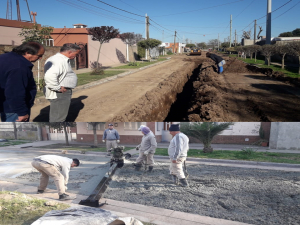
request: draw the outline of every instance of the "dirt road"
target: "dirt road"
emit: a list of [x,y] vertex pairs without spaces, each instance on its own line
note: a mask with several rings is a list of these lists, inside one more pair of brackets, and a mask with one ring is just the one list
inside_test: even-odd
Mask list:
[[[267,69],[259,69],[232,58],[224,57],[227,63],[224,67],[224,73],[220,75],[216,73],[215,63],[210,59],[205,58],[205,53],[201,56],[176,55],[168,62],[142,70],[116,80],[76,92],[73,95],[68,121],[197,121],[300,121],[300,89],[292,84],[274,78],[277,74]],[[48,120],[49,104],[41,104],[33,106],[31,119],[38,122]]]

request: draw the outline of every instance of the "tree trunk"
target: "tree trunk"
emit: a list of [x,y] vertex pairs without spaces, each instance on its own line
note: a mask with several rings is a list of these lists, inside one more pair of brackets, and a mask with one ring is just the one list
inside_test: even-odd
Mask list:
[[257,54],[255,51],[255,61],[256,63],[256,58]]
[[17,133],[16,122],[13,122],[14,134],[15,140],[19,139],[18,138]]
[[210,146],[204,146],[203,151],[205,153],[212,153],[213,152],[213,148],[209,145]]
[[250,58],[252,61],[253,55],[253,53],[250,53]]
[[133,47],[131,45],[131,48],[133,56],[134,62],[136,61],[135,58]]
[[271,57],[272,56],[268,57],[268,66],[270,66]]
[[285,59],[284,61],[285,55],[286,54],[283,54],[282,59],[282,64],[281,68],[284,69],[285,65],[284,64]]
[[94,141],[94,146],[96,147],[98,144],[97,138],[97,134],[96,129],[97,123],[93,123],[93,127]]
[[298,74],[300,74],[300,56],[298,56],[299,60],[299,63]]
[[100,46],[98,51],[97,62],[97,68],[99,68],[100,63],[99,62],[100,52],[102,45],[101,41],[100,44]]
[[69,142],[68,137],[66,126],[66,122],[64,122],[63,125],[65,135],[66,145],[69,146]]

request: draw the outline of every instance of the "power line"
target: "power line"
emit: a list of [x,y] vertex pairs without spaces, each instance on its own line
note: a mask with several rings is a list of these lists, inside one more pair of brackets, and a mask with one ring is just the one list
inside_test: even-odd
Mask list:
[[189,11],[178,13],[171,14],[158,16],[152,16],[155,17],[162,17],[169,16],[173,15],[184,14],[197,11],[204,10],[212,8],[214,8],[226,5],[232,4],[234,3],[243,1],[244,0],[240,0],[236,1],[228,3],[218,5],[205,8],[198,9],[190,11]]
[[141,21],[140,23],[127,20],[126,20],[119,18],[114,17],[100,13],[97,11],[91,10],[93,9],[86,8],[80,5],[78,5],[72,2],[69,2],[65,0],[56,0],[62,3],[73,7],[87,12],[90,13],[91,13],[98,16],[102,16],[113,20],[130,23],[135,24],[133,23],[138,24],[142,24],[145,22]]
[[164,27],[163,27],[154,21],[150,18],[150,20],[159,26],[165,29],[166,30],[173,32],[173,31],[170,30]]
[[93,7],[98,8],[100,9],[114,14],[125,17],[126,18],[127,18],[138,21],[144,23],[143,21],[135,19],[125,16],[121,15],[122,14],[115,13],[111,11],[104,9],[94,5],[81,0],[76,0],[78,1]]
[[119,8],[111,5],[107,3],[100,0],[96,0],[99,2],[107,5],[114,8],[128,13],[134,15],[142,17],[146,17],[145,16],[136,14],[125,10]]
[[142,11],[132,6],[127,3],[122,1],[123,0],[118,0],[125,4],[143,13]]
[[[290,0],[284,4],[273,11],[271,12],[273,13],[286,5],[292,1],[293,0]],[[257,21],[265,17],[266,17],[266,15],[262,17],[261,16],[258,20],[257,18]]]
[[243,14],[241,13],[243,12],[256,0],[254,0],[245,8],[235,17],[233,18],[236,19],[239,15]]

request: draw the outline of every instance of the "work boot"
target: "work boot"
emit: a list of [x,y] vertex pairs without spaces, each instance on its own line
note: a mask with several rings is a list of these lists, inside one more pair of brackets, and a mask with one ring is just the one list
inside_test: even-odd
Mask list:
[[171,177],[172,175],[172,180],[175,185],[178,185],[178,177],[177,176],[172,174]]
[[140,171],[142,168],[142,164],[134,164],[135,168],[136,171]]
[[179,180],[181,184],[181,186],[185,187],[189,186],[187,181],[186,178],[181,179]]
[[59,195],[59,200],[62,201],[68,200],[72,200],[75,198],[73,197],[72,197],[64,193],[65,194]]
[[39,190],[38,189],[37,194],[41,194],[44,193],[44,190]]
[[149,166],[148,169],[149,173],[150,172],[153,170],[153,166]]

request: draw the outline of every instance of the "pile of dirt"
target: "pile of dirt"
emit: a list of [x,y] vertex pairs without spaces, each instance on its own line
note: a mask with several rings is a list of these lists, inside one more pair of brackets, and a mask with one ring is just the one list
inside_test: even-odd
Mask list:
[[223,111],[226,106],[226,99],[224,102],[224,96],[223,92],[220,88],[222,84],[219,74],[216,72],[217,70],[213,61],[208,59],[202,64],[201,68],[200,73],[196,81],[193,83],[194,91],[193,97],[194,101],[191,102],[191,106],[188,110],[189,115],[186,120],[191,121],[204,121],[202,120],[209,121],[223,121],[225,116]]
[[188,181],[190,186],[185,188],[172,184],[171,178],[169,174],[169,164],[165,163],[160,163],[155,166],[153,172],[143,174],[143,171],[135,171],[130,165],[126,164],[121,170],[117,170],[110,185],[103,196],[105,198],[163,208],[205,216],[242,222],[259,225],[263,224],[267,225],[296,224],[300,219],[300,195],[299,191],[300,181],[300,173],[271,170],[249,169],[230,167],[199,165],[188,165],[188,170],[189,176]]
[[299,91],[296,87],[273,79],[276,76],[285,79],[283,75],[270,69],[259,68],[255,66],[249,65],[235,58],[229,58],[224,66],[224,73],[218,74],[215,62],[210,59],[206,59],[201,66],[200,72],[197,78],[193,83],[193,93],[187,113],[183,119],[178,119],[173,121],[212,121],[216,122],[243,121],[299,121],[300,106]]

